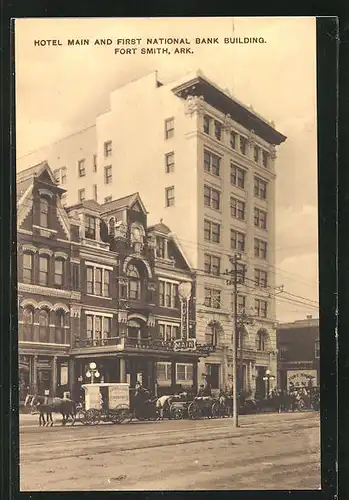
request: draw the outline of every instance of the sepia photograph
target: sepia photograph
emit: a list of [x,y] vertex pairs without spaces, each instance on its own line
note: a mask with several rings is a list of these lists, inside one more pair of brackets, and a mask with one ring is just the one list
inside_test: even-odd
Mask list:
[[24,18],[15,20],[16,181],[17,207],[19,460],[20,491],[321,490],[320,421],[320,351],[318,259],[316,17],[166,18]]

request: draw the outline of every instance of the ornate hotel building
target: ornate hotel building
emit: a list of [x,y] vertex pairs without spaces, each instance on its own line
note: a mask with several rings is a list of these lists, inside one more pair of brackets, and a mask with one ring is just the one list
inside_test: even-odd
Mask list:
[[276,375],[275,301],[271,292],[275,286],[273,268],[275,261],[275,208],[276,148],[287,138],[276,130],[274,124],[265,120],[250,107],[245,106],[198,71],[173,82],[162,83],[155,72],[114,90],[110,96],[110,110],[97,117],[94,125],[52,145],[18,160],[18,170],[44,160],[49,162],[59,185],[67,189],[62,203],[70,205],[92,198],[100,203],[108,203],[129,192],[139,191],[154,223],[163,218],[177,237],[190,266],[196,272],[196,335],[198,342],[215,344],[215,352],[199,364],[199,380],[203,373],[210,375],[213,388],[230,386],[232,369],[233,290],[227,283],[226,271],[231,269],[230,258],[239,253],[239,269],[244,270],[244,281],[239,285],[238,306],[239,315],[245,313],[254,320],[244,329],[239,349],[242,387],[252,393],[264,391],[263,377],[267,368]]
[[66,209],[60,203],[65,191],[58,186],[47,163],[43,163],[19,173],[17,180],[18,207],[18,280],[20,397],[22,401],[28,391],[48,392],[54,395],[69,389],[75,396],[86,379],[87,367],[92,360],[97,364],[103,382],[128,382],[131,388],[139,381],[157,395],[181,388],[197,389],[197,368],[199,358],[212,349],[197,342],[195,332],[195,277],[169,228],[162,221],[152,226],[147,226],[147,213],[140,196],[136,193],[105,204],[100,204],[93,200],[82,201]]

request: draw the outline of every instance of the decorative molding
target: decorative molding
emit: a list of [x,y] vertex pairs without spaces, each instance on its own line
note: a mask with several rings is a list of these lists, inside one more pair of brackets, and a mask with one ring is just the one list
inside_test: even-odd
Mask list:
[[188,96],[185,102],[185,114],[191,116],[196,113],[199,115],[203,115],[205,110],[205,105],[204,96],[199,96],[201,97],[188,95]]
[[88,310],[84,310],[85,315],[87,315],[100,316],[113,318],[114,316],[114,314],[102,312],[92,311]]
[[[24,200],[24,196],[21,200],[21,204],[17,204],[18,209],[17,216],[17,228],[19,228],[26,218],[31,210],[32,210],[33,204],[33,199],[32,197],[28,197],[25,203]],[[32,186],[30,186],[30,191],[32,190]],[[26,193],[25,197],[26,195],[27,197],[27,191]],[[29,191],[28,189],[28,193],[29,195]]]
[[29,299],[25,299],[21,302],[20,307],[24,308],[28,306],[30,306],[36,309],[38,308],[38,304],[35,300],[31,299],[27,298]]
[[130,261],[131,261],[134,259],[140,261],[144,264],[146,268],[148,273],[148,277],[151,278],[153,277],[151,269],[149,264],[146,260],[142,258],[138,255],[137,254],[133,254],[126,257],[123,264],[123,273],[126,274],[127,272],[127,267]]
[[152,314],[149,314],[149,316],[147,322],[148,326],[153,327],[154,327],[156,323],[155,318],[156,317]]
[[24,283],[18,282],[18,291],[22,292],[26,292],[39,295],[58,297],[80,300],[81,296],[80,292],[76,292],[59,289]]
[[71,319],[72,318],[80,318],[81,314],[81,306],[77,305],[71,305],[70,312]]
[[53,255],[53,251],[48,248],[40,248],[38,251],[40,256],[41,255],[49,255],[51,258]]
[[126,324],[128,320],[128,315],[127,311],[119,311],[117,315],[118,323],[122,323]]
[[66,305],[62,303],[55,303],[53,307],[52,308],[53,311],[62,310],[66,313],[69,313],[69,307]]
[[39,195],[42,196],[47,196],[51,198],[54,198],[54,194],[49,190],[44,188],[39,188],[38,191]]
[[146,324],[148,320],[148,318],[146,316],[139,313],[133,313],[129,315],[128,316],[128,320],[133,319],[140,319],[144,321]]
[[25,251],[29,252],[36,253],[38,252],[38,250],[34,245],[28,244],[26,244],[22,246],[22,253],[27,252]]
[[89,261],[85,261],[85,265],[88,266],[96,267],[111,271],[113,271],[113,267],[111,266],[107,266],[103,264],[100,264],[95,262]]
[[38,303],[37,308],[40,309],[46,308],[50,310],[51,311],[53,307],[52,303],[51,303],[47,301],[42,301]]
[[54,255],[55,258],[60,258],[66,260],[68,260],[68,254],[67,254],[63,252],[59,251],[60,252],[55,252]]
[[229,132],[233,130],[233,121],[230,114],[226,114],[224,117],[223,125],[223,129],[228,131]]
[[251,129],[248,134],[247,140],[250,145],[253,146],[257,143],[256,138],[257,137],[254,130],[252,129]]

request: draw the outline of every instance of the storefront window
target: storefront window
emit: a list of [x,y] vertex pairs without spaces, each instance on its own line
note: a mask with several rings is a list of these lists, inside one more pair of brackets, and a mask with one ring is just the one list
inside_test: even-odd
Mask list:
[[177,363],[176,366],[176,381],[179,382],[192,382],[193,380],[193,366],[192,364],[184,363]]

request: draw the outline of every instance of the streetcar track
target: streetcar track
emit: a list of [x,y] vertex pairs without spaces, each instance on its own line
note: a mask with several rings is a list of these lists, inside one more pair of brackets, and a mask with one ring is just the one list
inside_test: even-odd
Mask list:
[[[105,450],[94,450],[94,455],[101,455],[110,453],[111,451],[118,453],[137,450],[157,448],[172,446],[176,446],[195,443],[215,441],[230,439],[238,439],[242,437],[261,436],[268,435],[272,430],[270,427],[263,432],[259,431],[252,432],[248,434],[242,433],[233,435],[225,433],[222,435],[217,435],[205,438],[201,436],[193,439],[183,439],[178,441],[162,443],[164,442],[152,443],[136,444],[132,446],[128,445],[128,446],[112,450],[109,448]],[[59,460],[67,458],[86,457],[91,455],[91,450],[87,453],[82,452],[66,454],[66,450],[62,450],[62,456],[55,455],[55,460]],[[282,434],[287,433],[290,428],[281,429],[279,425],[275,430]],[[302,429],[313,428],[313,425],[304,425],[298,426],[297,430]],[[36,455],[35,462],[43,462],[51,459],[51,457],[39,459]],[[25,454],[21,454],[21,458],[25,458]],[[62,443],[62,440],[57,443]],[[32,454],[26,453],[30,456]]]
[[[222,429],[222,426],[210,426],[212,420],[195,427],[183,427],[176,429],[157,430],[155,435],[165,435],[170,433],[195,432],[210,430],[217,430]],[[120,438],[140,436],[147,436],[149,435],[154,436],[154,427],[144,432],[137,432],[122,434],[118,434],[102,436],[83,437],[83,441],[101,441],[110,439],[115,437]],[[294,422],[298,426],[302,422],[309,422],[308,419],[301,418],[297,419],[286,419],[281,422],[277,421],[272,422],[268,427],[269,431],[280,428],[280,425],[286,424]],[[34,446],[39,447],[45,447],[47,443],[31,443],[21,443],[21,447],[30,447]],[[55,427],[55,430],[60,429],[68,431],[75,427],[71,426],[69,428],[61,426],[63,427]],[[69,443],[81,442],[82,438],[69,439]],[[63,442],[60,440],[51,440],[49,444],[59,444]],[[254,424],[245,424],[244,427],[246,428]],[[311,422],[318,419],[311,418]],[[52,428],[45,428],[45,430],[54,429]],[[230,422],[224,422],[227,426]],[[88,427],[78,427],[82,429]],[[96,426],[95,429],[100,428]]]

